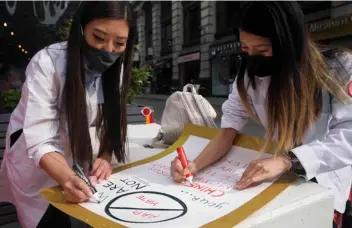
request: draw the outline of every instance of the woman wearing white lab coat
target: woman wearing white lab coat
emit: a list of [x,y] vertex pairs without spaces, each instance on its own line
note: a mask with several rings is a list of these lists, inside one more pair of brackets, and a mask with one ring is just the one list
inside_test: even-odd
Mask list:
[[[245,53],[242,66],[233,86],[233,90],[228,99],[223,105],[223,113],[220,132],[207,146],[204,150],[191,164],[189,168],[195,174],[225,155],[230,149],[237,132],[241,131],[249,117],[256,119],[266,128],[266,142],[273,140],[278,144],[277,156],[270,158],[253,161],[248,167],[235,187],[239,190],[254,186],[264,181],[274,178],[291,169],[308,180],[315,178],[318,183],[333,190],[335,194],[335,210],[340,213],[344,213],[346,202],[350,192],[352,177],[351,165],[352,161],[352,55],[337,49],[328,49],[319,51],[315,45],[310,41],[305,31],[303,14],[298,4],[294,2],[253,2],[242,9],[243,13],[239,29],[243,52]],[[176,157],[171,166],[171,174],[176,181],[184,181],[186,171],[181,166],[180,162]]]
[[[23,86],[21,100],[11,116],[6,138],[6,148],[4,158],[0,172],[0,201],[7,201],[15,204],[21,225],[26,228],[43,227],[70,227],[69,217],[49,205],[38,192],[42,189],[54,186],[59,184],[63,189],[64,196],[67,201],[76,203],[88,200],[92,194],[90,189],[75,173],[71,168],[73,163],[80,164],[88,174],[99,180],[107,179],[111,173],[111,157],[113,152],[118,161],[123,162],[125,158],[126,124],[126,96],[131,75],[132,57],[135,33],[135,24],[133,20],[131,6],[127,1],[121,1],[99,2],[82,2],[74,18],[67,43],[57,43],[45,48],[34,55],[26,69],[26,80]],[[97,160],[92,161],[92,149],[89,130],[92,126],[97,128],[100,141],[100,147]]]

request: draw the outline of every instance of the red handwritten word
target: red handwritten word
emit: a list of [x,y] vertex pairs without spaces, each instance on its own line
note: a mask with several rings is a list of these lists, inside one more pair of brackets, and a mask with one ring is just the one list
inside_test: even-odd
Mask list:
[[141,196],[137,196],[136,198],[148,204],[150,204],[154,206],[156,206],[159,202],[152,199],[149,199],[143,195],[139,195]]
[[188,183],[189,184],[185,186],[191,187],[202,192],[206,193],[211,196],[214,197],[220,197],[224,195],[225,194],[224,191],[223,191],[216,189],[211,188],[207,186],[202,186],[198,183],[192,183],[194,184]]
[[200,176],[195,176],[194,179],[194,181],[205,183],[209,183],[211,180],[204,177],[205,176],[198,175]]
[[220,177],[224,180],[230,181],[230,182],[234,183],[240,180],[240,179],[242,175],[242,172],[241,175],[224,176],[222,176]]
[[239,166],[240,164],[240,162],[239,161],[235,161],[231,159],[227,158],[226,159],[225,157],[224,162],[226,162],[235,166]]
[[217,173],[212,170],[208,170],[208,171],[203,174],[205,174],[211,176],[215,176],[216,174]]
[[221,168],[222,171],[236,174],[241,174],[245,171],[243,170],[237,170],[239,169],[224,166]]
[[172,178],[170,174],[170,170],[168,169],[169,170],[161,169],[152,167],[147,170],[150,170],[156,173],[161,176],[165,176],[171,178]]
[[233,188],[232,183],[233,181],[234,183],[237,179],[236,180],[230,179],[233,177],[231,176],[221,176],[220,179],[222,179],[226,181],[227,182],[211,179],[207,179],[205,176],[201,175],[197,175],[199,176],[195,176],[194,181],[198,183],[208,184],[218,187],[216,188],[220,188],[228,190]]
[[152,163],[152,166],[155,168],[165,169],[170,170],[170,165],[160,164],[156,163]]
[[158,214],[154,214],[151,212],[140,211],[136,210],[137,211],[133,211],[133,215],[134,215],[142,217],[148,217],[146,218],[151,219],[161,216]]
[[225,180],[229,180],[233,177],[231,176],[223,176],[221,177]]
[[236,166],[241,168],[245,168],[249,165],[248,164],[244,164],[238,161],[231,159],[227,158],[223,158],[225,159],[222,159],[220,163],[225,163],[230,164],[234,166]]

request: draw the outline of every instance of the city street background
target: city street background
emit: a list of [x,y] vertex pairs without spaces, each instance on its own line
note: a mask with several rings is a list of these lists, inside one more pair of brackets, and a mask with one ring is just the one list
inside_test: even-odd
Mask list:
[[[154,95],[148,96],[149,95],[145,95],[141,96],[138,96],[136,100],[135,99],[135,103],[145,105],[151,107],[153,107],[154,111],[154,117],[156,121],[156,122],[160,124],[162,116],[163,111],[165,107],[165,104],[167,96],[160,96]],[[263,137],[264,135],[264,128],[253,120],[251,119],[250,118],[247,124],[242,131],[242,133],[250,135],[259,137]],[[220,127],[221,119],[221,104],[227,99],[223,98],[208,98],[208,100],[212,105],[217,113],[217,118],[215,119],[215,123],[216,123],[218,127]]]
[[[234,32],[238,26],[242,1],[131,1],[131,6],[137,22],[137,38],[135,42],[135,51],[133,59],[134,73],[132,80],[145,82],[144,88],[133,87],[129,89],[139,95],[135,99],[131,99],[133,103],[153,107],[156,122],[160,124],[166,100],[171,93],[182,89],[188,83],[200,85],[199,91],[211,104],[217,112],[216,124],[220,128],[221,112],[221,106],[230,92],[230,85],[234,80],[241,64],[242,54],[238,33]],[[2,1],[0,5],[0,113],[10,115],[17,103],[20,96],[20,89],[26,77],[24,72],[27,65],[36,52],[51,44],[67,40],[72,18],[80,5],[81,1]],[[352,49],[352,1],[300,1],[299,3],[305,16],[305,22],[311,37],[317,43],[344,47]],[[6,204],[0,204],[0,228],[20,228],[14,208]],[[250,119],[242,131],[244,134],[261,137],[265,134],[262,126]],[[152,72],[149,77],[141,77],[148,69]],[[0,138],[4,146],[6,130]],[[77,228],[82,227],[74,222],[73,227]],[[145,88],[145,94],[139,93]],[[0,164],[2,157],[0,153]]]

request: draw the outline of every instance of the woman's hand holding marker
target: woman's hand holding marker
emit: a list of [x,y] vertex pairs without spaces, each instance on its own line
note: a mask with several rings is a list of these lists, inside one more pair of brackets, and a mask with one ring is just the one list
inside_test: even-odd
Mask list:
[[93,195],[91,190],[87,184],[79,177],[77,175],[73,174],[65,183],[61,184],[61,186],[63,189],[63,193],[64,197],[67,202],[75,203],[79,203],[83,202],[88,201],[91,196]]
[[[194,162],[189,162],[186,157],[182,147],[177,148],[178,155],[171,163],[171,168],[170,170],[172,178],[177,182],[182,182],[186,180],[192,181],[192,177],[196,172],[196,166]],[[188,163],[187,165],[185,164]]]

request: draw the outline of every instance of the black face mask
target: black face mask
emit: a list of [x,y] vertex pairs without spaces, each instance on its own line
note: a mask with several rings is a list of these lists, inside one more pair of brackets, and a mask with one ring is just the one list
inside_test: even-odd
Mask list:
[[247,65],[248,74],[250,75],[254,75],[260,77],[262,77],[271,76],[275,70],[275,66],[273,57],[271,55],[270,57],[264,56],[253,56],[245,55],[245,57]]
[[121,53],[115,52],[110,52],[103,50],[97,49],[91,46],[85,41],[84,37],[82,37],[82,46],[81,46],[85,59],[85,68],[95,72],[102,73],[106,71],[121,55]]

